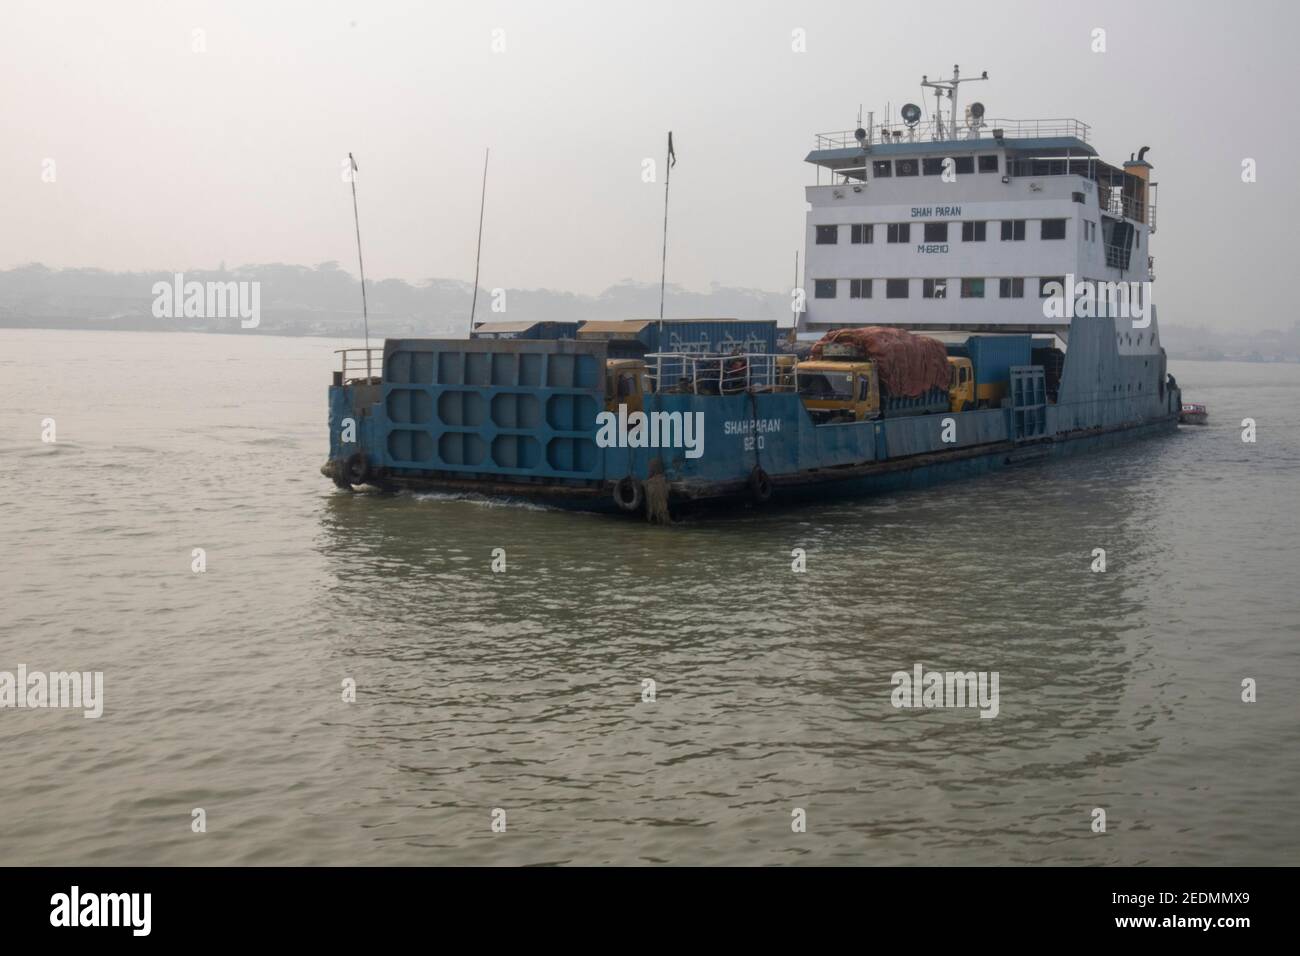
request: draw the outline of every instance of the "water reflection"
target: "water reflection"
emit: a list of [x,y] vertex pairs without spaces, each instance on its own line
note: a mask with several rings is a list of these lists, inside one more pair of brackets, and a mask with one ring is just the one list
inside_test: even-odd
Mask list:
[[[1153,657],[1143,608],[1161,556],[1148,531],[1164,501],[1148,448],[1004,473],[980,481],[873,500],[699,519],[666,530],[618,519],[406,495],[333,495],[321,512],[321,544],[335,580],[328,597],[338,619],[357,623],[334,638],[338,655],[365,661],[368,685],[385,705],[357,728],[352,745],[387,765],[395,791],[434,803],[447,789],[483,795],[504,785],[543,814],[573,813],[575,798],[591,806],[579,843],[593,852],[632,816],[683,828],[692,821],[739,827],[751,810],[811,793],[844,824],[974,849],[996,840],[996,832],[1028,826],[1023,803],[1032,799],[1046,843],[1102,766],[1120,767],[1157,748],[1166,666]],[[976,711],[894,710],[889,675],[919,662],[930,668],[1000,672],[1000,717],[981,721]],[[1111,571],[1091,573],[1092,547],[1105,547]],[[808,572],[791,573],[792,548],[806,549]],[[505,548],[507,571],[491,572],[492,548]],[[655,703],[641,701],[646,679],[656,681]]]

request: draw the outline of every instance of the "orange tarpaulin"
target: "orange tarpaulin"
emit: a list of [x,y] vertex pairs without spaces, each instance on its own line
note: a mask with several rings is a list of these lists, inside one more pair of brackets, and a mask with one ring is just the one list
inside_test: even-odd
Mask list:
[[950,377],[946,347],[936,339],[915,335],[898,328],[872,326],[829,331],[813,346],[811,355],[814,360],[823,358],[824,346],[833,343],[849,347],[875,364],[882,388],[892,395],[903,397],[918,397],[933,388],[948,389]]

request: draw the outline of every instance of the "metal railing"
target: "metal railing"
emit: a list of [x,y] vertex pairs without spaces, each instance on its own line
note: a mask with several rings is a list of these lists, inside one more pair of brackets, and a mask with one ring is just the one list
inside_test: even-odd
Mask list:
[[343,384],[372,382],[377,384],[381,380],[383,365],[383,347],[372,347],[370,348],[351,348],[335,350],[336,354],[341,355],[341,376]]
[[[1069,118],[1052,119],[985,119],[979,128],[962,127],[956,130],[956,135],[951,135],[948,123],[944,124],[945,140],[994,140],[993,132],[998,129],[1006,139],[1061,137],[1073,137],[1087,143],[1091,127],[1077,119]],[[927,120],[910,129],[901,123],[877,123],[867,130],[866,144],[871,145],[890,143],[931,142],[938,140],[938,127],[934,120]],[[859,146],[854,129],[815,134],[816,149],[833,149]]]
[[795,390],[794,372],[796,360],[793,354],[744,353],[728,355],[705,355],[690,353],[648,353],[645,358],[650,390],[657,393],[681,393],[715,395],[739,394],[746,392],[786,392]]
[[1147,218],[1148,208],[1147,204],[1130,195],[1125,195],[1117,190],[1112,189],[1108,196],[1104,196],[1106,202],[1102,207],[1104,211],[1114,216],[1126,218],[1139,222],[1148,222]]
[[1097,183],[1100,208],[1108,214],[1146,223],[1154,232],[1155,226],[1155,200],[1153,188],[1147,190],[1148,198],[1145,202],[1134,195],[1123,193],[1124,181],[1119,175],[1098,170],[1097,161],[1089,158],[1026,158],[1008,160],[1007,175],[1019,178],[1035,178],[1073,175],[1090,179]]

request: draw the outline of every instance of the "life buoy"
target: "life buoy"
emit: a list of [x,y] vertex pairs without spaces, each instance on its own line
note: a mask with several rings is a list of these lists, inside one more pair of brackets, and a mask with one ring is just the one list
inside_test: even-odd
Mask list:
[[363,453],[356,452],[346,462],[344,466],[344,476],[346,481],[353,485],[364,484],[369,472],[368,461]]
[[750,494],[754,501],[760,504],[764,504],[770,500],[773,494],[773,487],[771,479],[761,467],[755,466],[749,478],[749,488]]
[[613,490],[614,501],[621,510],[631,513],[640,510],[644,502],[644,492],[642,484],[630,476],[625,476],[616,483]]

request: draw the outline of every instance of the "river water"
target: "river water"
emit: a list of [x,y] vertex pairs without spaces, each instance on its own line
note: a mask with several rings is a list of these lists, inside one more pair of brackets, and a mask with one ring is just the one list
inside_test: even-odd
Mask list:
[[[1169,437],[918,492],[792,509],[697,516],[675,527],[441,497],[339,492],[317,472],[327,450],[325,393],[339,342],[262,336],[0,330],[0,477],[0,671],[103,671],[103,716],[90,720],[74,709],[0,709],[0,860],[7,864],[675,863],[679,864],[1296,863],[1300,846],[1300,586],[1300,366],[1171,362],[1187,398],[1209,403],[1213,423]],[[977,709],[895,709],[891,674],[927,668],[999,673],[998,716],[982,720]],[[1240,440],[1244,417],[1257,421],[1257,442]],[[1257,681],[1257,702],[1241,701],[1244,679]],[[791,572],[793,549],[806,552],[807,572]],[[1092,572],[1094,548],[1106,550],[1106,572]],[[490,569],[495,548],[505,549],[505,572]]]

